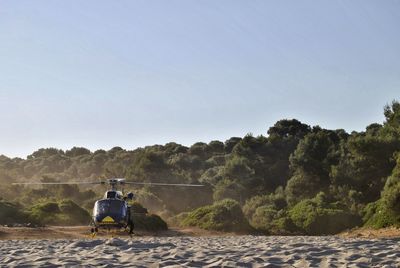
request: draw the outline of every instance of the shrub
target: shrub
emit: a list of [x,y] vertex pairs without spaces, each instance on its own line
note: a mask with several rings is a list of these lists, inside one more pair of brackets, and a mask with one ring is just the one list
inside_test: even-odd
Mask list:
[[133,220],[135,229],[142,230],[153,231],[168,230],[168,226],[166,222],[159,216],[154,214],[144,214],[137,213],[133,214]]
[[384,188],[381,194],[381,201],[382,205],[389,209],[398,213],[400,212],[400,177],[394,176],[392,176],[387,179]]
[[285,210],[281,210],[277,211],[277,210],[270,206],[260,206],[256,211],[253,216],[251,221],[251,225],[258,230],[266,234],[280,235],[297,234],[302,232],[293,222]]
[[290,218],[297,227],[301,229],[307,234],[314,235],[335,234],[345,229],[354,227],[360,224],[361,220],[359,216],[354,214],[347,210],[342,209],[340,205],[336,204],[328,204],[321,202],[321,195],[316,195],[318,196],[312,199],[305,199],[294,206],[289,212]]
[[60,213],[60,209],[59,208],[58,203],[54,202],[48,202],[40,204],[39,204],[35,207],[42,212],[47,213]]
[[154,214],[148,214],[148,210],[141,205],[141,204],[137,202],[133,202],[131,205],[130,210],[131,214],[131,218],[134,224],[135,229],[151,231],[167,230],[168,226],[166,222],[159,216]]
[[277,219],[273,221],[272,226],[271,233],[276,234],[297,234],[301,233],[301,229],[300,229],[295,225],[291,219],[291,218],[286,215],[285,216],[278,218]]
[[400,226],[400,156],[397,160],[397,165],[393,171],[392,176],[388,178],[386,182],[383,190],[381,194],[381,198],[377,201],[369,204],[363,209],[362,213],[365,226],[375,228],[382,228],[392,226]]
[[261,206],[257,208],[253,216],[251,221],[251,225],[255,228],[266,232],[270,232],[272,228],[273,222],[275,219],[278,212],[279,211],[275,210],[272,206],[265,205],[267,206]]
[[285,195],[282,187],[278,187],[275,192],[267,195],[255,196],[250,199],[246,201],[246,203],[243,208],[245,216],[249,219],[251,226],[264,233],[271,234],[286,234],[299,233],[298,228],[296,228],[291,219],[288,217],[286,208],[287,206]]
[[90,221],[90,214],[84,209],[72,201],[70,200],[64,200],[59,203],[59,208],[62,215],[61,218],[64,220],[60,223],[71,225],[88,224]]
[[381,200],[368,204],[362,211],[363,216],[364,226],[373,228],[377,229],[379,228],[383,228],[391,226],[400,226],[400,215],[393,210],[387,207],[387,205]]
[[85,224],[89,223],[90,219],[90,214],[84,209],[79,206],[71,200],[63,200],[58,203],[50,201],[42,203],[37,204],[31,207],[28,211],[30,220],[43,224],[66,225],[76,225]]
[[252,229],[249,224],[244,215],[238,202],[231,199],[226,199],[221,201],[217,202],[212,205],[201,207],[189,213],[182,222],[182,226],[194,226],[208,230],[224,231],[243,232],[247,232]]
[[255,196],[247,200],[244,206],[243,207],[243,211],[245,215],[248,219],[251,219],[256,211],[258,207],[260,207],[267,204],[270,204],[270,196],[268,195],[265,195],[261,196]]
[[247,218],[251,219],[258,208],[262,206],[269,206],[275,210],[278,211],[284,209],[287,205],[283,190],[280,186],[276,191],[277,192],[267,195],[257,196],[251,197],[253,198],[248,199],[243,207],[243,211]]
[[59,222],[59,215],[60,211],[57,203],[55,202],[47,202],[43,203],[40,203],[33,206],[28,210],[29,216],[30,219],[34,221],[38,222],[42,224],[55,224],[58,220]]
[[28,221],[28,215],[22,211],[19,205],[8,202],[2,201],[0,201],[0,224],[4,224],[23,223],[27,223]]
[[133,213],[140,213],[147,214],[148,212],[148,210],[142,206],[139,202],[133,202],[131,205],[131,211],[133,211]]

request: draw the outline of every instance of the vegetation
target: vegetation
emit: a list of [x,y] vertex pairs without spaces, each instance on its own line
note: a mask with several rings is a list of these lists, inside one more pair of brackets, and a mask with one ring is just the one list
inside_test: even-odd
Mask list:
[[38,222],[42,224],[63,225],[84,225],[90,223],[90,214],[84,209],[79,206],[71,200],[63,200],[59,202],[47,202],[39,203],[31,207],[28,211],[28,219],[34,222]]
[[136,229],[141,230],[154,231],[158,231],[167,230],[168,226],[166,222],[159,216],[154,214],[136,214],[133,216],[133,220],[135,228]]
[[0,224],[5,225],[13,224],[18,223],[18,224],[22,223],[26,223],[26,221],[28,217],[28,215],[22,211],[20,206],[9,202],[1,201],[0,202]]
[[25,209],[19,205],[8,202],[0,201],[0,224],[5,225],[22,224],[43,225],[47,224],[60,225],[75,225],[88,224],[90,221],[90,214],[71,200],[63,200],[59,202],[40,202],[27,209]]
[[154,214],[148,214],[148,210],[141,205],[140,203],[136,202],[134,202],[131,206],[131,213],[132,217],[131,217],[134,223],[135,229],[142,230],[152,231],[156,231],[167,230],[168,226],[166,222],[159,216]]
[[224,199],[224,200],[217,202],[212,205],[201,207],[185,215],[181,224],[184,226],[194,226],[202,228],[208,230],[227,231],[238,232],[247,232],[252,230],[242,211],[239,203],[231,199]]
[[340,202],[330,203],[327,199],[325,193],[321,192],[315,198],[302,200],[289,210],[290,218],[297,228],[298,228],[307,234],[315,235],[332,234],[336,233],[344,229],[356,226],[362,223],[359,216],[348,210],[346,206],[339,203]]
[[400,225],[400,154],[397,154],[397,164],[392,173],[392,176],[388,178],[386,182],[383,190],[381,194],[381,198],[375,202],[370,203],[366,206],[362,212],[364,217],[363,219],[366,225],[370,227],[381,228],[390,226],[394,226],[399,227]]
[[249,134],[244,137],[233,137],[225,141],[198,142],[189,147],[174,143],[150,146],[129,151],[118,147],[107,150],[91,151],[85,148],[75,147],[66,151],[53,148],[43,148],[34,152],[25,159],[0,156],[0,182],[3,201],[0,205],[1,222],[20,221],[27,217],[51,223],[54,219],[46,219],[46,209],[54,209],[59,219],[68,222],[79,216],[66,213],[60,200],[68,199],[86,210],[90,210],[95,199],[102,195],[104,190],[101,186],[91,187],[80,187],[68,185],[39,188],[13,186],[6,183],[21,181],[73,181],[80,177],[95,180],[99,178],[120,177],[142,182],[189,183],[203,183],[204,188],[151,187],[135,188],[137,200],[152,212],[157,212],[167,220],[219,230],[232,230],[236,228],[229,224],[235,218],[245,225],[245,218],[254,228],[265,233],[282,234],[292,233],[317,234],[333,233],[356,226],[366,225],[376,228],[387,226],[400,226],[400,102],[394,101],[384,108],[385,121],[381,124],[375,123],[368,125],[364,131],[348,133],[342,129],[330,130],[305,124],[295,119],[280,120],[266,131],[267,135],[255,137]]

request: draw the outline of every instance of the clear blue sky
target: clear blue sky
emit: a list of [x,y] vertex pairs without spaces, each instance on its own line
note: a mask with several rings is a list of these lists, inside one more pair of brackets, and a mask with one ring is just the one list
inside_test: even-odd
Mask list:
[[198,141],[225,140],[232,136],[242,136],[250,132],[255,135],[266,134],[268,128],[281,118],[296,118],[306,123],[332,129],[363,130],[370,122],[383,122],[383,106],[392,100],[400,98],[400,1],[388,0],[298,1],[196,0],[62,1],[0,0],[0,154],[24,157],[40,147],[54,147],[66,149],[76,145],[93,149],[121,146],[127,149],[173,141],[187,145]]

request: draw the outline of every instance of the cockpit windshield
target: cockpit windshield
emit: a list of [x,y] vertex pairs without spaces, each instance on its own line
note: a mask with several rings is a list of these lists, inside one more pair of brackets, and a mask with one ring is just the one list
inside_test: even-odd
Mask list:
[[125,201],[120,200],[110,199],[106,199],[104,200],[100,200],[96,202],[94,209],[94,213],[95,215],[100,214],[118,214],[122,216],[126,216],[126,210],[127,210]]

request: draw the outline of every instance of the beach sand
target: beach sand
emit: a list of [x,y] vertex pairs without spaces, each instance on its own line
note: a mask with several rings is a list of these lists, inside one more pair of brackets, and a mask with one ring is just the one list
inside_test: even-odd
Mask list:
[[307,237],[303,236],[253,236],[249,235],[241,236],[173,236],[137,236],[66,239],[50,239],[4,240],[0,241],[0,260],[1,266],[13,267],[18,266],[65,267],[74,267],[79,266],[92,267],[400,267],[400,238],[378,239],[352,238],[333,236]]

